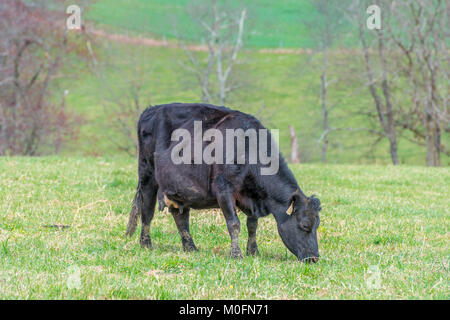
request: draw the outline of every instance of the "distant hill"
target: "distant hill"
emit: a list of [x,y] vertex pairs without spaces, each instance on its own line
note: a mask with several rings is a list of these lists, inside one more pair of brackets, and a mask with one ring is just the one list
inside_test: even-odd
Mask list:
[[[177,37],[175,30],[182,30],[183,37],[193,42],[201,42],[201,31],[197,24],[188,17],[188,8],[192,2],[188,0],[98,0],[90,6],[86,13],[87,19],[101,24],[117,32],[129,32],[150,34],[155,37],[160,38],[165,37],[169,39]],[[246,43],[247,47],[268,48],[312,48],[316,46],[312,32],[311,24],[320,19],[319,13],[311,2],[306,0],[259,0],[249,1],[227,0],[227,5],[237,8],[246,7],[248,14],[248,18],[246,27],[249,32]],[[341,46],[353,46],[355,42],[355,37],[348,37],[338,45]],[[351,29],[350,24],[343,22],[342,30],[347,31]]]

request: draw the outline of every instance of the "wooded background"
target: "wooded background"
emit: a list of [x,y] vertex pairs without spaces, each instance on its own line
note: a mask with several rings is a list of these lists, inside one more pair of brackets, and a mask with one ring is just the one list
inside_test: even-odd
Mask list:
[[[449,116],[447,108],[449,93],[449,2],[440,0],[371,1],[357,0],[334,1],[330,0],[295,1],[291,0],[225,1],[214,0],[132,1],[111,0],[76,1],[81,10],[82,26],[81,30],[68,30],[66,8],[74,1],[1,0],[0,5],[0,155],[43,155],[47,154],[105,156],[136,154],[136,123],[140,113],[149,105],[176,102],[204,102],[223,105],[255,115],[268,127],[280,129],[280,149],[291,162],[406,164],[437,166],[449,165]],[[373,3],[381,8],[381,29],[369,30],[365,24],[370,15],[366,10]]]

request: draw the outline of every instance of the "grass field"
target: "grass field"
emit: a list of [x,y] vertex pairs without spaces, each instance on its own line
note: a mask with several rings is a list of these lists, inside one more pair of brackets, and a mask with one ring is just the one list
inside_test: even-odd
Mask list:
[[[172,217],[162,212],[156,212],[151,229],[154,251],[139,248],[137,235],[130,239],[124,237],[130,203],[136,186],[136,162],[128,158],[62,158],[46,157],[41,158],[0,158],[0,298],[49,299],[59,298],[104,299],[150,298],[165,299],[183,298],[187,299],[258,298],[294,299],[341,298],[416,298],[449,299],[449,196],[450,170],[446,168],[316,165],[300,165],[291,167],[302,189],[308,194],[315,194],[322,200],[321,224],[319,231],[319,247],[322,259],[315,265],[300,264],[286,249],[277,234],[274,220],[271,216],[260,221],[258,240],[261,255],[232,261],[228,256],[230,242],[224,219],[219,211],[197,211],[192,214],[191,230],[200,252],[184,254]],[[246,238],[245,216],[241,214],[241,248],[245,250]],[[69,225],[67,229],[45,227],[58,224]]]
[[[188,14],[192,11],[192,0],[154,0],[150,1],[134,0],[98,0],[88,7],[87,14],[87,19],[98,23],[109,29],[118,32],[127,32],[150,35],[157,38],[165,37],[169,39],[177,38],[175,30],[177,29],[184,39],[198,43],[202,41],[203,34],[201,29]],[[268,0],[258,0],[245,3],[248,19],[246,26],[247,34],[246,44],[251,47],[264,48],[294,47],[308,48],[315,47],[316,43],[312,31],[311,25],[322,19],[318,11],[310,1],[285,0],[276,1]],[[243,2],[238,0],[217,1],[221,3],[226,2],[227,6],[239,9],[244,7]],[[354,46],[355,38],[347,37],[340,42],[340,46]],[[342,31],[347,33],[351,28],[351,24],[343,20]]]

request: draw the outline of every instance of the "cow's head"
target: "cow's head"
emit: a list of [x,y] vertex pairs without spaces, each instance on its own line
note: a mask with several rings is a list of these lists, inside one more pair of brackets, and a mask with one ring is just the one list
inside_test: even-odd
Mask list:
[[319,255],[317,237],[317,229],[320,223],[319,212],[321,208],[319,199],[313,196],[307,197],[301,192],[296,191],[291,198],[292,213],[283,219],[283,222],[278,223],[278,231],[284,243],[287,247],[300,261],[307,262],[317,262]]

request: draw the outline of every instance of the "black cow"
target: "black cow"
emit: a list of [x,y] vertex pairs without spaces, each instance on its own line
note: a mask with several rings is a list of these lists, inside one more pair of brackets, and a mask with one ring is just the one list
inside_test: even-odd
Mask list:
[[[176,103],[149,107],[142,114],[138,123],[139,157],[138,173],[139,181],[131,212],[126,234],[132,235],[136,228],[138,216],[141,216],[142,226],[140,241],[141,246],[151,248],[151,241],[149,231],[157,199],[161,211],[166,205],[174,217],[185,251],[197,250],[189,231],[189,209],[221,208],[224,215],[231,240],[231,257],[242,257],[238,241],[240,223],[236,211],[236,207],[243,211],[247,216],[248,235],[247,254],[258,254],[256,235],[258,218],[273,214],[277,223],[278,232],[287,248],[301,261],[316,262],[319,256],[317,240],[317,230],[319,223],[320,200],[313,196],[307,197],[301,190],[279,151],[270,146],[271,134],[267,134],[268,156],[277,153],[279,162],[277,173],[270,175],[261,175],[261,168],[265,166],[260,163],[250,163],[248,153],[243,163],[237,159],[239,152],[235,147],[233,163],[221,164],[226,161],[209,164],[194,162],[175,164],[171,157],[174,153],[174,148],[179,147],[179,141],[172,141],[172,134],[178,128],[195,135],[195,121],[201,121],[204,130],[215,129],[225,134],[227,129],[265,129],[259,121],[253,116],[226,108],[204,104],[187,104]],[[249,136],[245,141],[245,151],[249,152]],[[210,144],[214,139],[202,142],[204,147]],[[292,205],[292,214],[286,213]],[[230,147],[224,143],[226,153]],[[178,154],[185,156],[184,150]],[[258,142],[263,138],[257,136]]]

